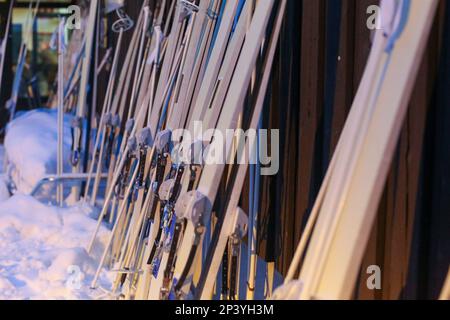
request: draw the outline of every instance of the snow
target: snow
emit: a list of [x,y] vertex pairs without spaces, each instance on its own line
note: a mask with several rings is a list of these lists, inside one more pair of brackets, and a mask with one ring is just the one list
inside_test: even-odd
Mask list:
[[[94,299],[104,295],[102,291],[89,289],[89,285],[92,280],[109,233],[102,225],[91,255],[87,254],[86,248],[96,226],[98,213],[88,206],[80,203],[68,208],[51,207],[40,202],[28,194],[42,177],[56,172],[57,141],[57,119],[55,111],[37,110],[23,114],[13,121],[8,127],[4,148],[0,148],[0,160],[5,156],[9,159],[8,176],[17,188],[17,193],[11,197],[6,186],[6,177],[0,174],[0,299]],[[65,156],[70,155],[71,136],[70,127],[70,119],[68,116],[65,120],[65,134],[64,138]],[[110,287],[111,274],[104,271],[100,278],[100,286]],[[69,159],[65,159],[65,163],[69,164]]]
[[[92,255],[90,257],[85,249],[96,225],[95,216],[90,208],[81,204],[67,209],[46,206],[29,196],[20,194],[0,203],[0,299],[94,299],[103,293],[89,289],[89,284],[96,270],[98,259],[106,242],[109,232],[106,228],[102,227]],[[100,283],[107,288],[110,282],[109,276],[106,272],[102,274]]]
[[[48,110],[40,109],[22,114],[8,125],[7,131],[4,144],[5,150],[5,155],[9,161],[9,165],[7,169],[8,174],[18,191],[22,193],[29,194],[37,183],[47,174],[56,174],[56,168],[58,132],[57,127],[57,112],[54,110]],[[71,118],[66,115],[64,130],[64,142],[65,168],[66,172],[71,171],[69,159],[72,140],[70,126]]]

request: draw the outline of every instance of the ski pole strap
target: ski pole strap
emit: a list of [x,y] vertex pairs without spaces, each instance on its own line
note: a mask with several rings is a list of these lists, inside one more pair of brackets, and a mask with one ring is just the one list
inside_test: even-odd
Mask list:
[[169,200],[171,204],[172,203],[175,203],[177,200],[179,196],[182,186],[181,182],[184,174],[185,169],[184,165],[180,165],[178,169],[175,181],[171,195]]
[[[109,125],[105,127],[105,150],[104,154],[101,159],[99,159],[100,162],[104,161],[105,168],[109,168],[110,158],[112,154],[112,146],[114,138],[114,134],[112,128],[113,127]],[[100,150],[96,150],[93,152],[96,152],[96,157],[100,157]]]
[[184,295],[182,289],[187,278],[190,270],[193,264],[196,254],[198,248],[198,244],[194,243],[191,248],[189,254],[188,259],[180,277],[175,286],[173,291],[177,300],[179,300],[183,299]]
[[134,21],[121,9],[117,9],[116,12],[118,19],[113,23],[112,28],[113,32],[118,33],[122,30],[124,32],[129,30],[134,27]]
[[159,198],[159,194],[161,185],[163,183],[164,175],[167,163],[167,156],[166,154],[158,153],[157,155],[156,174],[156,178],[152,185],[152,191],[157,198]]
[[[150,221],[154,221],[156,213],[159,200],[157,193],[153,192],[153,197],[151,203],[147,212],[147,221],[152,222]],[[150,230],[146,230],[146,236],[148,236],[148,234],[147,232],[150,232]]]
[[160,291],[160,296],[161,300],[167,300],[170,292],[170,282],[172,281],[174,273],[174,264],[176,259],[176,254],[181,236],[183,229],[183,224],[184,226],[183,220],[178,219],[176,222],[175,227],[174,233],[169,253],[167,264],[164,273],[163,285]]
[[186,11],[190,14],[199,12],[199,6],[198,6],[193,2],[191,2],[187,0],[180,0],[180,4],[183,8]]
[[146,150],[147,150],[145,146],[140,146],[138,153],[139,162],[139,166],[137,176],[135,182],[135,190],[139,190],[143,188],[145,186],[144,183],[145,166],[146,154]]
[[126,159],[124,167],[121,173],[119,178],[116,192],[116,196],[121,200],[124,200],[125,191],[128,180],[128,178],[130,174],[131,168],[133,161],[136,157],[135,155],[135,151],[137,147],[137,142],[135,137],[131,137],[128,141],[128,145],[129,147],[128,151],[126,155]]
[[150,255],[147,261],[147,265],[152,266],[153,261],[156,253],[156,250],[158,246],[161,239],[162,233],[162,226],[164,218],[164,207],[162,204],[160,210],[161,224],[159,228],[158,227],[158,232],[155,238]]
[[138,148],[137,152],[137,156],[139,159],[139,167],[138,174],[136,180],[136,189],[140,189],[144,187],[144,180],[146,160],[147,151],[148,147],[151,143],[151,132],[149,128],[144,128],[138,133],[137,140]]

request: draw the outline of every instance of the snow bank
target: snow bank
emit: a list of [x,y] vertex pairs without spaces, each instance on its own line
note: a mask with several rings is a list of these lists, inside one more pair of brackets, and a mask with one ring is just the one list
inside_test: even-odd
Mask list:
[[[25,113],[14,120],[8,126],[4,144],[5,150],[5,155],[9,161],[8,174],[16,186],[18,191],[26,194],[30,193],[35,185],[47,174],[55,174],[56,170],[58,133],[57,126],[57,112],[54,110],[47,110],[41,109]],[[70,124],[71,120],[70,116],[66,116],[64,129],[64,149],[66,172],[70,171],[70,164],[69,160],[72,140]]]
[[[89,289],[89,284],[92,279],[109,232],[105,228],[101,229],[92,257],[89,256],[85,249],[96,225],[91,209],[87,206],[79,205],[66,209],[51,207],[42,204],[30,196],[22,195],[16,195],[4,202],[0,202],[0,300],[5,299],[91,299],[103,294]],[[99,282],[106,287],[110,286],[109,276],[105,271]]]

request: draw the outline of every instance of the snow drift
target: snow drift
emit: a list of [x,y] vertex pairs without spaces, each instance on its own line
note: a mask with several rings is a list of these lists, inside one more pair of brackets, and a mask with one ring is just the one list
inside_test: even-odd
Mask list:
[[[89,256],[85,249],[96,225],[91,208],[80,204],[67,209],[63,209],[47,206],[28,196],[20,194],[0,203],[0,299],[91,299],[102,294],[89,289],[89,285],[97,266],[97,260],[103,249],[109,232],[105,228],[101,229],[93,255]],[[106,286],[110,283],[106,272],[100,280]]]
[[[56,110],[48,110],[40,109],[29,112],[23,114],[11,122],[8,126],[4,144],[5,150],[5,155],[9,162],[7,170],[8,175],[12,180],[19,192],[29,194],[37,183],[46,175],[56,173],[57,145],[58,139],[57,116]],[[69,159],[72,140],[71,135],[71,117],[66,116],[64,127],[64,160],[66,172],[71,171]]]

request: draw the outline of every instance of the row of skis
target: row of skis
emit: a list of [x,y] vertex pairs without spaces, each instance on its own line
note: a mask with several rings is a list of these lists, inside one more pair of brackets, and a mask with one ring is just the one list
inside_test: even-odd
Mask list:
[[[85,183],[71,188],[71,199],[84,201],[101,208],[96,229],[87,248],[90,254],[95,251],[101,225],[111,225],[111,232],[91,283],[92,289],[101,289],[107,298],[146,300],[212,299],[218,292],[225,301],[243,298],[238,292],[246,291],[246,299],[254,299],[257,286],[265,286],[264,281],[256,281],[256,212],[249,212],[249,216],[238,206],[249,167],[247,160],[257,152],[257,139],[234,139],[232,143],[221,144],[217,134],[230,129],[258,129],[288,0],[175,0],[143,1],[138,19],[133,22],[121,8],[109,13],[113,18],[112,29],[118,39],[102,60],[97,57],[104,9],[100,0],[91,0],[85,17],[83,35],[68,79],[63,76],[67,46],[65,38],[66,22],[63,18],[51,42],[59,57],[57,101],[60,138],[58,145],[58,175],[64,176],[62,137],[64,114],[73,114],[72,131],[71,175],[86,175]],[[265,290],[267,297],[282,299],[350,299],[359,273],[359,268],[392,156],[437,4],[437,0],[382,0],[382,32],[377,32],[367,67],[346,125],[284,284],[273,296],[270,284]],[[110,63],[104,101],[97,121],[90,121],[89,116],[99,89],[97,77],[108,58]],[[25,41],[21,48],[12,97],[8,105],[13,118],[22,63],[27,51]],[[240,274],[243,239],[247,237],[249,249],[246,288],[241,288]],[[105,288],[100,284],[105,267],[114,275],[111,288]],[[57,189],[57,200],[62,205],[68,193],[60,183]],[[39,4],[30,4],[29,25],[33,24]],[[225,161],[205,161],[219,153]],[[125,33],[130,33],[131,40],[124,49]],[[251,179],[256,185],[260,179]],[[204,132],[214,132],[205,137]]]
[[[232,143],[220,145],[214,134],[206,140],[203,134],[195,131],[200,122],[204,133],[214,129],[224,134],[227,129],[258,129],[287,1],[201,0],[144,0],[138,18],[134,21],[120,8],[108,13],[112,20],[111,30],[117,40],[104,57],[99,57],[98,48],[105,9],[101,0],[91,0],[83,17],[84,30],[74,59],[67,59],[67,49],[72,46],[66,38],[70,17],[62,18],[50,45],[58,53],[57,100],[59,134],[57,177],[83,177],[83,183],[70,186],[62,178],[56,188],[56,200],[61,206],[68,199],[84,201],[101,208],[97,226],[87,250],[92,255],[98,245],[98,233],[102,225],[110,225],[111,232],[91,285],[91,289],[99,289],[107,298],[130,299],[211,299],[219,289],[222,299],[236,300],[239,295],[242,239],[247,236],[248,217],[238,206],[248,167],[245,161],[235,161],[238,165],[227,165],[229,159],[236,159],[238,145],[250,151],[243,157],[248,157],[257,144],[253,139],[232,139]],[[71,135],[73,139],[70,160],[73,172],[64,172],[63,135],[65,114],[72,115]],[[20,71],[28,49],[26,36],[20,53],[13,95],[7,107],[13,119],[22,76]],[[108,81],[97,121],[91,121],[90,115],[96,112],[93,101],[100,94],[97,75],[107,73]],[[30,38],[40,3],[32,0],[24,33]],[[100,279],[106,267],[115,275],[111,288],[103,288]],[[253,254],[249,287],[254,288],[257,257]],[[220,149],[223,161],[213,161],[207,165],[205,159]],[[222,268],[221,287],[215,286],[219,268]],[[222,205],[217,207],[219,188],[221,193]],[[176,134],[185,129],[191,136]],[[64,71],[71,62],[69,77]],[[254,290],[249,290],[249,298],[253,298]],[[11,2],[10,13],[15,5]]]

